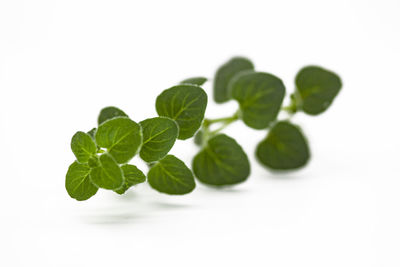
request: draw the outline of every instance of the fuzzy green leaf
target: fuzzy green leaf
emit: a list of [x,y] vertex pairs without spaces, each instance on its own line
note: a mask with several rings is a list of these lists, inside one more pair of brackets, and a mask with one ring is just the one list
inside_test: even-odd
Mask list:
[[296,85],[299,97],[301,98],[301,102],[300,106],[304,112],[310,115],[317,115],[323,112],[330,106],[342,87],[342,83],[340,79],[336,74],[332,72],[316,66],[309,66],[300,70],[296,77]]
[[140,156],[144,161],[149,162],[157,161],[161,159],[168,154],[168,153],[173,146],[178,136],[179,130],[177,124],[174,120],[164,117],[157,117],[155,118],[147,119],[139,123],[141,124],[143,135],[143,141],[142,146],[140,152]]
[[118,163],[125,163],[129,161],[137,152],[142,142],[142,133],[140,125],[133,121],[128,118],[122,117],[118,117],[106,121],[100,125],[96,133],[96,141],[97,145],[103,148],[107,148],[107,150],[114,158]]
[[217,71],[215,75],[213,89],[215,102],[220,103],[226,102],[231,99],[231,95],[228,89],[228,86],[234,76],[238,74],[243,71],[254,70],[254,66],[252,62],[246,58],[240,57],[235,57],[230,60],[220,67]]
[[90,180],[89,176],[90,172],[90,167],[86,164],[81,164],[76,161],[70,165],[68,170],[66,176],[65,186],[67,191],[71,198],[73,198],[79,201],[87,200],[88,199],[97,193],[98,189]]
[[95,141],[95,133],[96,135],[97,128],[92,128],[91,130],[86,133]]
[[308,161],[310,157],[310,154],[307,141],[299,127],[292,124],[286,121],[281,121],[274,125],[272,129],[269,132],[266,138],[258,144],[256,151],[256,157],[262,164],[272,169],[279,170],[287,170],[299,168],[305,165]]
[[101,110],[98,119],[98,123],[99,125],[108,120],[117,117],[128,117],[128,115],[126,113],[119,109],[120,108],[109,106],[111,107],[106,107]]
[[285,87],[280,79],[270,74],[258,72],[249,72],[238,75],[230,84],[230,88],[233,98],[239,102],[241,114],[241,117],[245,124],[250,127],[256,129],[263,129],[269,126],[271,122],[275,121],[280,110],[285,92]]
[[71,144],[71,149],[79,162],[82,163],[87,163],[89,159],[92,155],[95,155],[97,150],[96,145],[91,137],[87,134],[83,132],[79,131],[72,137]]
[[192,164],[193,171],[198,179],[205,184],[214,185],[231,185],[240,183],[246,180],[250,173],[250,166],[248,158],[246,154],[238,143],[232,138],[224,134],[219,134],[219,135],[212,137],[207,144],[194,158]]
[[123,172],[111,155],[104,153],[99,158],[98,167],[92,168],[90,172],[90,179],[92,183],[101,188],[114,190],[118,189],[123,186],[124,182]]
[[178,139],[184,140],[192,137],[199,128],[203,120],[205,111],[207,104],[207,96],[203,89],[198,86],[184,84],[186,85],[179,85],[163,91],[157,98],[156,103],[156,109],[159,116],[169,117],[177,122],[179,127],[179,134]]
[[125,182],[124,183],[122,187],[116,190],[114,191],[119,194],[123,194],[132,186],[146,181],[146,177],[141,170],[139,170],[136,166],[127,164],[123,165],[121,168],[123,172]]
[[165,157],[152,167],[148,173],[148,181],[152,188],[160,192],[170,194],[178,195],[190,193],[195,187],[195,183],[193,175],[190,169],[179,159],[172,155],[168,155]]
[[207,78],[203,77],[192,77],[194,78],[189,78],[184,80],[179,83],[182,84],[189,84],[201,86],[202,85],[207,81]]

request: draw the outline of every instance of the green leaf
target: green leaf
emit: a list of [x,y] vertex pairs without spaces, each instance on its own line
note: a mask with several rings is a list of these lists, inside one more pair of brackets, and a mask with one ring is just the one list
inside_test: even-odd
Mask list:
[[119,194],[123,194],[132,186],[146,181],[146,177],[141,170],[139,170],[136,166],[127,164],[123,165],[121,168],[123,172],[125,182],[124,183],[122,187],[116,190],[114,191]]
[[259,72],[247,72],[237,76],[230,85],[230,88],[233,98],[239,102],[241,114],[241,117],[245,124],[250,127],[256,129],[263,129],[269,126],[271,122],[275,121],[280,110],[285,92],[285,87],[282,81],[278,78],[270,74]]
[[123,172],[111,155],[104,153],[99,158],[99,166],[91,169],[90,174],[90,179],[92,183],[101,188],[114,190],[118,189],[123,186],[124,182]]
[[65,186],[67,191],[71,198],[73,198],[79,201],[87,200],[88,199],[97,193],[98,189],[90,180],[89,176],[90,172],[90,167],[86,164],[81,164],[76,161],[70,165],[68,170],[66,176]]
[[197,132],[194,137],[194,143],[199,146],[203,144],[203,134],[204,136],[203,130],[202,132],[201,130]]
[[300,70],[296,77],[296,85],[299,96],[301,100],[301,107],[304,112],[310,115],[317,115],[323,112],[330,106],[342,87],[342,83],[340,79],[336,74],[332,72],[316,66],[309,66]]
[[163,91],[157,98],[156,103],[156,108],[158,115],[168,117],[176,121],[179,127],[179,134],[178,139],[183,140],[192,137],[199,128],[202,122],[207,104],[207,95],[201,87],[193,85],[179,85]]
[[106,107],[101,110],[98,119],[98,123],[99,125],[108,120],[117,117],[128,117],[128,115],[117,107],[109,106],[111,107]]
[[93,128],[88,132],[87,133],[95,142],[95,136],[97,129],[98,128]]
[[250,173],[250,164],[247,156],[239,144],[232,138],[224,134],[220,134],[209,139],[208,143],[194,158],[192,164],[193,171],[198,179],[205,184],[214,185],[231,185],[240,183],[246,180]]
[[126,163],[137,153],[140,146],[142,142],[142,133],[140,125],[133,121],[128,118],[120,117],[108,120],[100,125],[96,133],[96,141],[97,145],[103,148],[107,148],[107,150],[114,158],[118,163]]
[[182,84],[189,84],[201,86],[202,85],[207,81],[207,78],[203,77],[192,77],[194,78],[189,78],[184,80],[179,83]]
[[193,175],[190,169],[179,159],[172,155],[168,155],[165,157],[152,167],[148,173],[148,181],[152,188],[160,192],[170,194],[178,195],[190,193],[195,187],[195,183]]
[[96,145],[92,139],[89,135],[83,132],[79,131],[72,137],[71,144],[71,149],[80,163],[87,163],[89,159],[92,155],[95,155],[97,150]]
[[306,138],[304,136],[298,126],[296,126],[286,121],[281,121],[274,125],[273,127],[269,132],[266,138],[258,144],[256,151],[256,157],[262,164],[272,169],[279,170],[287,170],[299,168],[305,165],[308,161],[310,157],[310,154]]
[[228,89],[228,86],[234,76],[243,71],[250,70],[254,70],[254,66],[252,62],[248,59],[241,57],[235,57],[230,60],[220,67],[215,74],[213,90],[214,94],[214,98],[215,102],[220,103],[226,102],[232,98]]
[[149,162],[157,161],[165,157],[173,146],[178,136],[179,130],[177,124],[174,120],[164,117],[157,117],[155,118],[147,119],[139,123],[141,124],[143,135],[143,143],[140,152],[140,156],[144,161]]

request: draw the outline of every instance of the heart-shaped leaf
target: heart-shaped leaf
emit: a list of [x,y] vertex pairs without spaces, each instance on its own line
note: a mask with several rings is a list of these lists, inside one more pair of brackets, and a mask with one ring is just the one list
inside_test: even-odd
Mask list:
[[285,92],[285,87],[282,81],[278,78],[268,73],[256,72],[246,72],[235,77],[235,78],[229,86],[233,98],[239,102],[241,114],[241,117],[245,124],[250,127],[256,129],[263,129],[269,126],[269,124],[275,120],[280,110]]
[[266,138],[258,144],[256,151],[257,158],[261,163],[269,168],[277,170],[287,170],[299,168],[305,165],[308,161],[310,157],[310,154],[307,141],[300,129],[296,126],[286,121],[281,121],[274,125],[273,127],[269,132]]
[[176,121],[179,127],[179,134],[178,139],[184,140],[192,137],[199,128],[203,120],[205,111],[207,104],[207,95],[201,87],[193,85],[183,84],[185,85],[179,85],[163,91],[156,99],[156,108],[158,115],[170,118]]
[[179,130],[177,124],[174,120],[164,117],[157,117],[155,118],[147,119],[139,123],[141,124],[143,135],[143,141],[142,146],[140,152],[140,156],[144,161],[149,162],[157,161],[161,159],[168,154],[168,153],[173,146],[178,136]]
[[90,172],[90,167],[86,164],[81,164],[76,161],[70,165],[68,170],[66,176],[65,186],[67,191],[71,198],[73,198],[79,201],[87,200],[88,199],[97,193],[98,189],[90,180],[89,176]]
[[100,125],[96,133],[96,141],[97,145],[103,148],[107,148],[107,150],[114,158],[118,163],[125,163],[129,161],[133,156],[135,156],[142,142],[142,133],[140,125],[133,121],[128,118],[122,117],[118,117],[106,121]]
[[254,66],[251,61],[245,58],[241,57],[234,57],[227,62],[218,69],[215,75],[213,89],[215,102],[220,103],[226,102],[232,98],[228,89],[228,86],[234,76],[243,71],[250,70],[254,70]]
[[114,191],[119,194],[124,194],[128,189],[134,185],[145,182],[146,181],[146,177],[141,170],[139,170],[136,166],[127,164],[123,165],[121,168],[123,172],[125,182],[124,183],[122,187]]
[[296,84],[298,95],[301,99],[300,108],[306,113],[310,115],[317,115],[325,111],[330,106],[342,87],[342,83],[338,75],[332,72],[317,66],[309,66],[300,70],[296,77]]
[[111,155],[106,153],[99,156],[98,166],[91,169],[90,174],[90,179],[92,183],[101,188],[115,190],[120,188],[123,186],[124,182],[123,172]]
[[148,173],[148,181],[152,188],[160,192],[170,194],[178,195],[190,193],[195,187],[195,183],[193,175],[190,169],[179,159],[172,155],[168,155],[153,166],[151,168]]
[[220,134],[209,139],[207,144],[194,158],[192,164],[193,170],[197,178],[203,183],[211,185],[231,185],[240,183],[246,180],[250,173],[250,164],[247,156],[239,144],[232,138],[224,134]]

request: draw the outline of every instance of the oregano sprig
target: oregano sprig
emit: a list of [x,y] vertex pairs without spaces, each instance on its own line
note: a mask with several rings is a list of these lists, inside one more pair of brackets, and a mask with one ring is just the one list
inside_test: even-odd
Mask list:
[[[68,167],[65,184],[68,195],[77,200],[86,200],[96,194],[99,188],[111,190],[118,194],[123,194],[130,188],[147,180],[152,188],[162,193],[177,195],[191,193],[195,188],[195,177],[203,184],[214,186],[229,186],[244,182],[249,176],[251,171],[249,159],[242,147],[235,139],[221,132],[231,124],[240,120],[249,128],[266,131],[266,137],[255,147],[255,155],[259,163],[271,170],[294,170],[305,166],[311,157],[307,139],[299,126],[290,121],[294,114],[301,111],[309,115],[319,115],[329,108],[340,91],[342,86],[340,78],[333,72],[317,66],[308,66],[301,69],[295,77],[295,90],[290,95],[290,105],[281,107],[287,90],[282,80],[272,74],[258,71],[249,59],[242,57],[235,57],[223,64],[216,72],[213,82],[213,99],[220,104],[235,100],[239,108],[230,115],[212,119],[204,118],[208,100],[207,93],[201,88],[209,80],[201,76],[185,79],[177,85],[165,90],[157,97],[155,105],[159,117],[144,119],[138,123],[133,120],[123,111],[116,107],[107,107],[101,110],[98,119],[98,126],[87,132],[79,131],[72,137],[71,148],[77,160]],[[191,169],[180,159],[169,153],[177,139],[185,140],[193,137],[200,149],[193,159]],[[149,168],[147,174],[128,162],[137,155],[146,162]],[[279,112],[286,112],[290,114],[288,119],[278,121]]]

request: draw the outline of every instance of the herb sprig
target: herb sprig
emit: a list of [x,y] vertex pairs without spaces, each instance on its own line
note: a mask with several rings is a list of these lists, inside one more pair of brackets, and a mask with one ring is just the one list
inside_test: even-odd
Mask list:
[[[308,66],[301,69],[295,77],[295,90],[290,96],[290,105],[281,107],[287,90],[281,79],[269,73],[256,71],[253,63],[248,58],[234,57],[218,69],[214,77],[213,92],[214,101],[221,104],[233,100],[238,103],[238,110],[230,116],[213,119],[204,118],[208,100],[207,95],[201,87],[208,79],[200,76],[187,79],[177,85],[165,90],[157,97],[155,105],[159,117],[145,119],[138,123],[134,121],[123,111],[115,107],[107,107],[101,110],[98,120],[98,127],[86,132],[79,131],[72,137],[71,148],[76,158],[67,171],[65,186],[69,195],[78,201],[86,200],[96,194],[99,188],[112,190],[118,194],[124,194],[131,186],[147,181],[153,189],[166,194],[178,195],[190,193],[195,189],[195,177],[202,183],[213,186],[227,186],[244,182],[250,175],[250,162],[245,152],[236,140],[220,132],[233,123],[242,120],[247,127],[259,130],[267,130],[266,137],[257,144],[255,154],[259,163],[272,170],[294,170],[305,166],[311,157],[307,139],[299,126],[292,123],[290,119],[294,114],[301,111],[309,115],[319,115],[328,109],[341,89],[343,83],[335,73],[317,66]],[[192,170],[176,156],[168,154],[177,139],[185,140],[193,137],[200,150],[192,160]],[[128,162],[137,155],[150,166],[147,174]],[[278,121],[278,115],[281,111],[289,113],[289,119]],[[211,125],[220,125],[215,130],[211,130]]]

